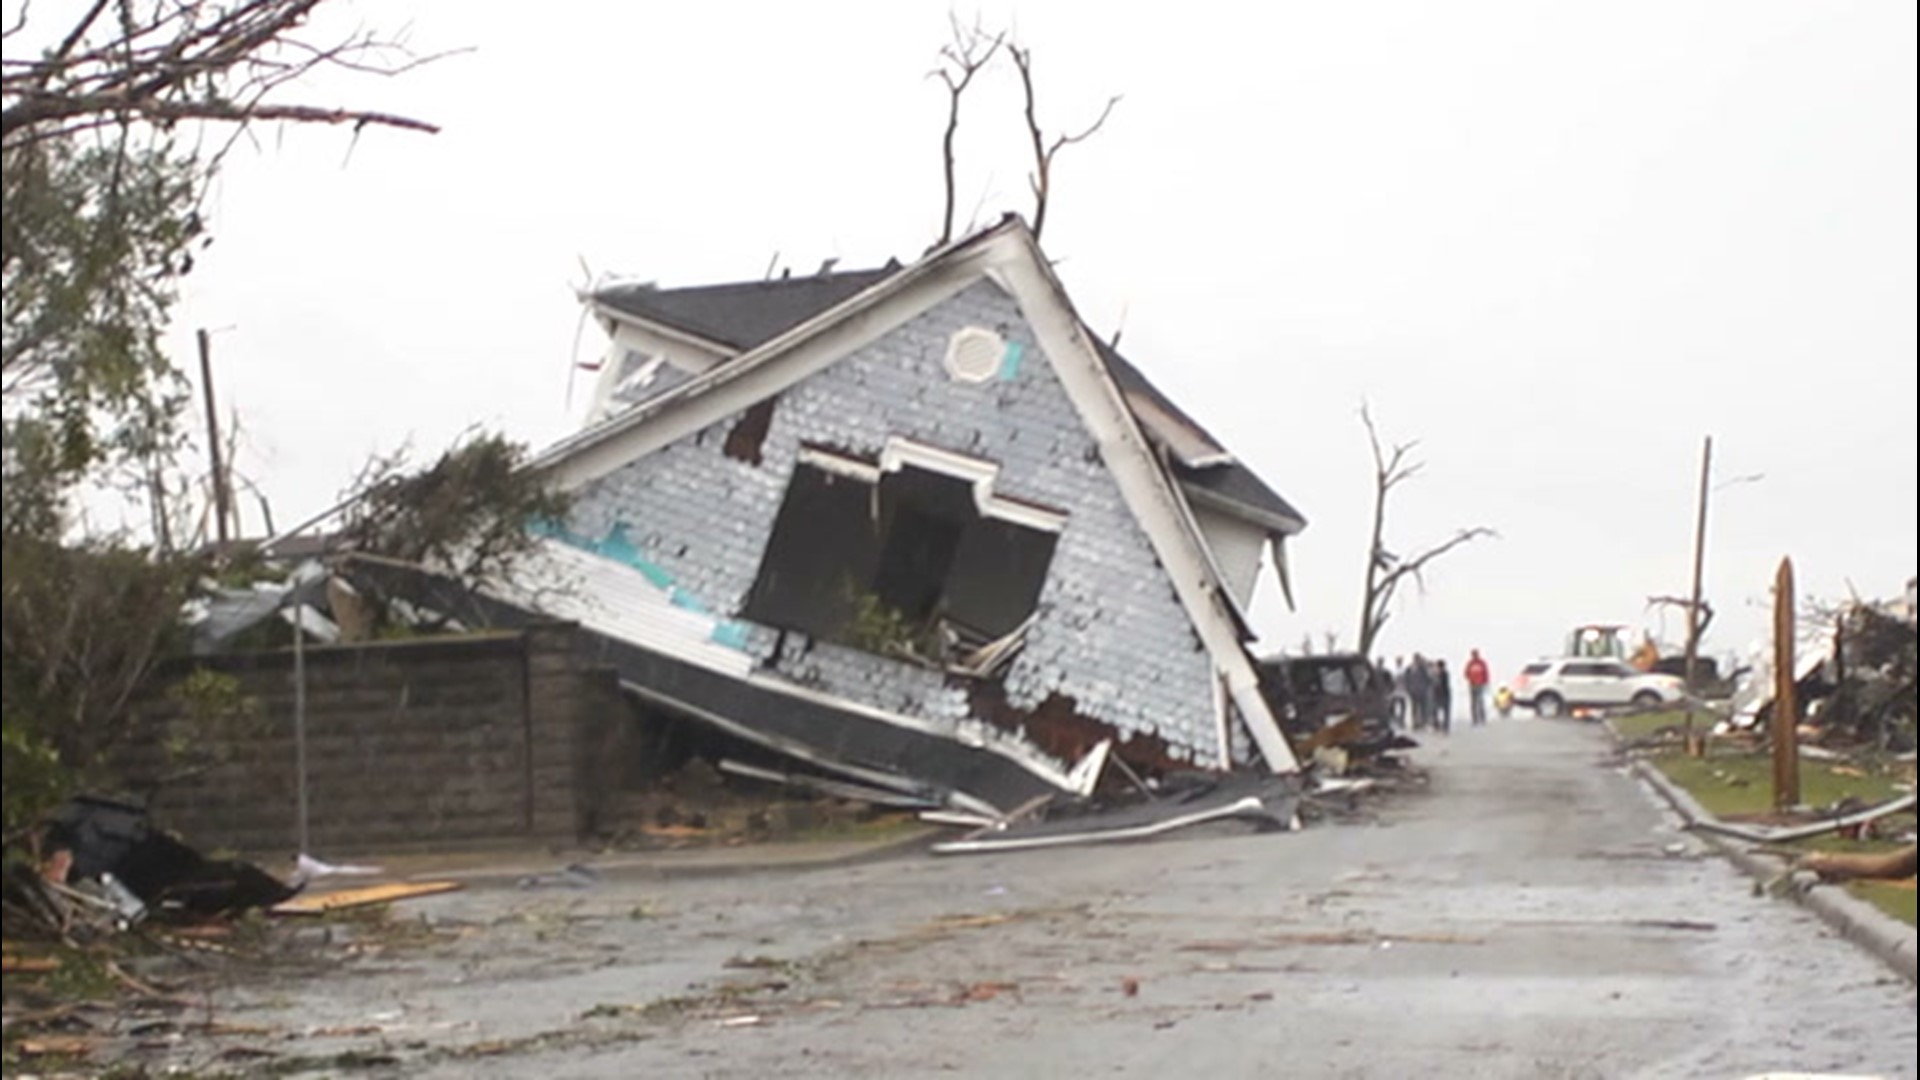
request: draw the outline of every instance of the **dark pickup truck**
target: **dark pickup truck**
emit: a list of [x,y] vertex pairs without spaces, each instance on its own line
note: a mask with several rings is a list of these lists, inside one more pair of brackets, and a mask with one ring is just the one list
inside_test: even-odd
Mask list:
[[1347,716],[1359,716],[1364,729],[1363,743],[1392,741],[1391,691],[1366,658],[1354,653],[1316,656],[1267,658],[1256,662],[1263,694],[1281,721],[1289,737],[1297,741],[1310,738],[1329,724]]

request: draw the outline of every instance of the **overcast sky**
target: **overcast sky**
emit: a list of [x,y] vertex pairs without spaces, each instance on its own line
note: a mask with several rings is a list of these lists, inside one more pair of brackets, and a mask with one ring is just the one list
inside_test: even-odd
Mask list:
[[[1502,534],[1449,556],[1399,608],[1382,649],[1459,656],[1479,644],[1503,675],[1584,621],[1644,622],[1647,596],[1687,589],[1700,438],[1717,439],[1707,572],[1716,654],[1759,639],[1774,564],[1793,555],[1806,594],[1890,596],[1914,573],[1916,557],[1915,12],[1897,2],[1517,3],[1037,4],[980,8],[1034,50],[1042,122],[1052,130],[1086,123],[1110,94],[1126,95],[1103,132],[1061,154],[1045,243],[1083,315],[1099,333],[1124,325],[1123,350],[1311,519],[1292,551],[1299,611],[1263,594],[1255,621],[1275,647],[1332,630],[1353,641],[1370,501],[1370,463],[1356,408],[1366,400],[1389,439],[1416,440],[1427,470],[1392,503],[1388,547],[1405,553],[1475,524]],[[304,99],[375,106],[443,124],[439,136],[294,130],[233,154],[211,202],[215,242],[189,281],[175,344],[189,362],[193,327],[213,327],[219,390],[246,425],[240,467],[268,493],[281,526],[328,505],[368,454],[409,440],[428,453],[477,422],[541,446],[576,427],[591,383],[571,368],[601,346],[592,326],[575,352],[581,266],[678,284],[759,278],[773,258],[799,272],[913,259],[938,232],[944,91],[925,77],[946,34],[946,3],[333,2],[314,38],[361,24],[407,31],[417,49],[473,48],[397,79],[333,78],[310,83]],[[967,101],[960,142],[962,223],[1030,209],[1017,82],[1001,68]]]

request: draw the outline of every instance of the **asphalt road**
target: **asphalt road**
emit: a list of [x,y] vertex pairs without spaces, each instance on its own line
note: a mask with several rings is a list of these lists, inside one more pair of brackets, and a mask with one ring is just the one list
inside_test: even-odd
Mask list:
[[1753,897],[1747,880],[1688,841],[1609,755],[1603,731],[1579,722],[1522,720],[1459,731],[1418,753],[1433,775],[1429,793],[1385,800],[1373,821],[1273,835],[1224,835],[985,857],[917,857],[840,869],[682,882],[608,879],[586,888],[474,890],[416,902],[434,937],[322,976],[236,987],[220,1003],[230,1020],[302,1031],[281,1052],[422,1076],[1223,1077],[1741,1077],[1780,1070],[1912,1078],[1916,1073],[1915,990],[1790,903]]

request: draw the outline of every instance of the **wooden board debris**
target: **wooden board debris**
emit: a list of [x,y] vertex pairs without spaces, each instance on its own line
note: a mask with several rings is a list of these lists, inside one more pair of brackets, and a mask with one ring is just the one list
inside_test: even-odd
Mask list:
[[93,1041],[80,1036],[60,1035],[47,1035],[23,1038],[13,1044],[13,1049],[23,1057],[57,1056],[61,1057],[80,1058],[89,1056],[94,1048]]
[[48,973],[58,970],[61,966],[59,958],[50,956],[26,956],[9,953],[0,958],[0,972],[9,973],[35,974]]
[[270,908],[271,913],[281,915],[313,915],[455,891],[465,887],[460,881],[438,881],[393,883],[303,895]]

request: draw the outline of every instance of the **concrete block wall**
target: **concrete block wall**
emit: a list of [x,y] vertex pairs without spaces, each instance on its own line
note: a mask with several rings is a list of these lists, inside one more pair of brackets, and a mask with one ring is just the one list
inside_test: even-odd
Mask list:
[[[308,785],[312,847],[317,856],[574,836],[594,792],[583,763],[593,724],[620,703],[611,675],[585,668],[573,655],[570,631],[558,628],[511,634],[309,648],[305,654]],[[212,769],[159,789],[151,807],[160,822],[204,849],[227,848],[252,853],[291,853],[297,842],[293,656],[287,649],[270,652],[202,658],[163,672],[163,682],[200,666],[232,675],[255,705],[256,718],[214,746],[188,746],[188,759],[213,760]],[[165,743],[180,734],[178,704],[162,693],[137,709],[136,735],[115,764],[133,789],[179,767]]]
[[[803,441],[875,456],[894,435],[1001,464],[995,491],[1069,513],[1025,648],[1002,677],[1011,705],[1028,709],[1056,694],[1072,697],[1081,713],[1128,731],[1160,736],[1174,755],[1204,766],[1220,766],[1210,662],[1138,522],[1133,518],[1081,420],[1013,300],[997,286],[982,280],[780,395],[757,464],[726,455],[723,446],[734,417],[597,479],[577,492],[573,530],[596,537],[620,527],[643,554],[714,611],[737,616],[748,593]],[[910,664],[827,644],[775,654],[776,634],[761,628],[749,634],[748,645],[767,667],[870,705],[941,723],[964,715],[964,696],[947,676]],[[1011,376],[973,385],[950,379],[943,363],[952,334],[967,325],[990,328],[1021,348],[1022,360]]]

